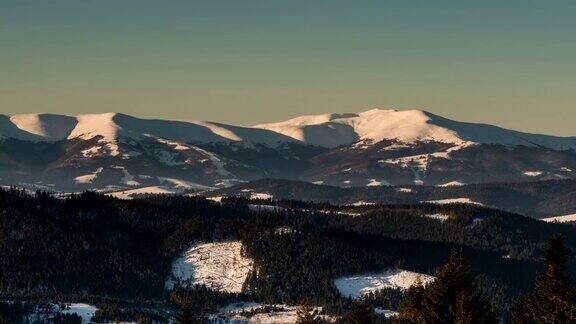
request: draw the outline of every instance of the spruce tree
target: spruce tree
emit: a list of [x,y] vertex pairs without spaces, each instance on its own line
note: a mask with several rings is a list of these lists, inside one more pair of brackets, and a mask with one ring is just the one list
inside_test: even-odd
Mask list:
[[184,305],[181,305],[178,314],[176,315],[175,322],[177,324],[192,324],[193,322],[193,317],[190,305],[186,304],[182,304]]
[[570,278],[566,270],[566,265],[571,252],[564,246],[562,237],[558,236],[551,236],[548,246],[544,254],[544,271],[536,276],[535,283],[535,291],[533,295],[525,298],[521,298],[517,300],[512,308],[513,323],[523,323],[527,322],[536,323],[571,323],[576,322],[576,295]]
[[452,253],[447,262],[438,274],[436,279],[432,282],[426,290],[423,306],[423,315],[425,323],[497,323],[497,319],[492,310],[491,304],[484,299],[475,281],[475,277],[465,263],[462,255],[458,253]]
[[374,323],[375,319],[374,312],[373,308],[366,304],[361,302],[353,303],[351,310],[344,316],[343,321],[344,324],[367,324]]
[[423,285],[421,280],[418,278],[416,282],[405,292],[404,299],[401,304],[399,308],[399,314],[398,319],[394,322],[401,323],[424,323],[423,310],[423,306],[425,293],[425,289]]

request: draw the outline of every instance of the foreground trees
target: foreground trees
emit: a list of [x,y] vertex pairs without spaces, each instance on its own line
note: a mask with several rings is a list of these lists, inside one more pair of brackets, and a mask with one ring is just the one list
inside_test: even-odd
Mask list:
[[483,297],[479,289],[474,276],[469,270],[460,254],[453,253],[438,275],[435,281],[425,287],[419,282],[406,292],[405,299],[399,309],[399,316],[396,323],[497,323],[496,317],[489,302]]
[[562,237],[557,236],[553,236],[550,240],[546,251],[544,255],[544,272],[537,275],[535,282],[535,292],[530,296],[518,299],[512,308],[512,319],[513,323],[576,323],[576,291],[567,272],[566,267],[570,254],[570,252],[564,245]]

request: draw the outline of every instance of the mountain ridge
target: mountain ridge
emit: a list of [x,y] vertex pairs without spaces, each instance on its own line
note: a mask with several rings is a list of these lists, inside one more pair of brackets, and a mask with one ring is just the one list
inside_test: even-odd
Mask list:
[[23,140],[52,141],[79,138],[89,139],[99,135],[108,140],[114,140],[118,137],[139,137],[150,135],[162,138],[186,142],[241,142],[262,144],[276,146],[290,142],[332,148],[358,142],[375,143],[385,140],[396,140],[403,143],[413,143],[419,141],[431,141],[460,144],[467,143],[497,144],[517,146],[542,146],[555,149],[567,149],[576,147],[576,136],[564,137],[515,131],[492,125],[457,121],[445,118],[423,110],[396,110],[373,109],[357,113],[336,113],[300,116],[282,122],[259,124],[251,127],[231,125],[217,122],[152,119],[139,118],[120,113],[82,114],[74,116],[51,114],[26,114],[4,115],[0,116],[0,135],[6,138],[15,138]]

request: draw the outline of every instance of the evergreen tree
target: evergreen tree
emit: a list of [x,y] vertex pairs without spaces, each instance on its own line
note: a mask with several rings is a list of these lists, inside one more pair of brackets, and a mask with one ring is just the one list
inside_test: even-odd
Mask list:
[[344,316],[343,321],[344,324],[367,324],[374,323],[375,319],[374,312],[373,308],[368,305],[364,303],[359,302],[353,304],[351,310]]
[[457,253],[452,253],[448,261],[438,274],[436,279],[432,282],[426,290],[423,306],[423,314],[424,322],[429,323],[497,323],[497,320],[492,310],[491,304],[484,299],[475,281],[475,277],[467,267],[462,256]]
[[436,279],[426,289],[419,283],[410,288],[406,293],[405,299],[399,309],[399,317],[396,323],[496,323],[497,321],[490,304],[485,300],[480,293],[473,274],[469,270],[460,254],[453,253],[446,264],[438,274]]
[[297,319],[296,323],[299,324],[319,324],[326,323],[326,322],[319,314],[318,310],[313,308],[307,303],[305,303],[302,307],[298,309],[297,314]]
[[175,322],[177,324],[192,324],[193,322],[193,317],[190,305],[186,304],[182,304],[184,305],[181,305],[178,314],[176,315]]
[[402,323],[406,322],[419,323],[423,323],[424,321],[423,312],[425,292],[425,288],[422,284],[422,281],[418,278],[416,282],[406,291],[404,298],[399,308],[399,314],[398,318],[395,322]]
[[523,323],[527,322],[536,323],[572,323],[576,321],[576,295],[569,276],[566,270],[566,264],[569,258],[570,252],[564,245],[562,236],[552,236],[544,255],[544,272],[537,275],[535,282],[535,291],[533,296],[518,299],[512,308],[513,323]]

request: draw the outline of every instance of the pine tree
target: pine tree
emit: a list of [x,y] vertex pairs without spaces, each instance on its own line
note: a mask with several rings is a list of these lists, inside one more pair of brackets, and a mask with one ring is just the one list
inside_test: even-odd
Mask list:
[[351,309],[348,314],[344,315],[343,322],[345,324],[367,324],[374,323],[375,319],[374,312],[373,308],[366,304],[359,302],[353,304]]
[[571,323],[576,321],[576,295],[569,276],[566,270],[566,265],[571,252],[564,246],[562,237],[556,236],[552,236],[544,255],[544,272],[538,274],[535,280],[535,291],[533,295],[525,298],[521,298],[516,301],[511,310],[514,323],[523,323],[527,322],[536,323]]
[[419,277],[416,282],[405,292],[404,299],[401,304],[399,308],[399,314],[398,319],[394,322],[401,323],[409,322],[414,323],[424,323],[423,310],[424,304],[425,289]]
[[493,312],[490,304],[483,298],[475,281],[475,277],[467,267],[461,254],[456,253],[452,253],[447,263],[438,274],[436,280],[432,282],[426,290],[423,306],[423,315],[425,323],[497,323],[497,320]]
[[181,305],[178,313],[176,316],[175,321],[176,324],[192,324],[193,322],[193,318],[191,309],[190,305],[186,304],[182,304],[184,305]]
[[302,307],[298,309],[297,314],[297,319],[296,323],[299,324],[319,324],[326,323],[326,321],[318,314],[319,312],[308,304],[309,303],[305,303]]
[[489,303],[481,295],[475,281],[475,277],[469,270],[460,254],[453,253],[446,264],[438,274],[436,280],[426,287],[416,284],[406,292],[405,298],[399,309],[399,318],[394,322],[401,323],[487,323],[498,323]]

